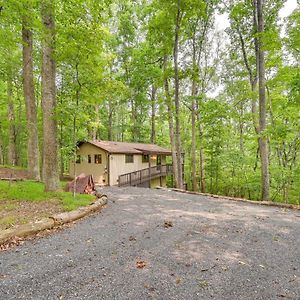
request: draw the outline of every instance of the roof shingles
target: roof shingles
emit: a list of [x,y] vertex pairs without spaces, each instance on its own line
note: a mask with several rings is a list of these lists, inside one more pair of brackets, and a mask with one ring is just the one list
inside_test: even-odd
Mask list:
[[87,142],[106,151],[110,153],[129,154],[160,154],[171,155],[171,151],[169,150],[154,144],[132,143],[122,142],[106,141],[102,141],[92,140],[94,141],[89,141]]

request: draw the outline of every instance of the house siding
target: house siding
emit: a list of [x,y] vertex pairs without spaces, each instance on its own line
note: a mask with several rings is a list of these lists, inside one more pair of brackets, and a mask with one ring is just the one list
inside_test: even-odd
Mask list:
[[[107,162],[108,162],[107,158],[108,156],[107,152],[93,145],[89,144],[82,144],[77,151],[77,155],[80,155],[81,159],[81,163],[76,163],[75,166],[76,172],[76,176],[77,176],[83,173],[87,175],[92,174],[95,182],[104,185],[108,185],[108,173],[107,175],[108,167]],[[94,155],[101,154],[102,158],[102,163],[97,165],[94,161]],[[74,164],[72,161],[70,164],[70,176],[74,177]],[[91,155],[91,163],[88,163],[88,155]]]
[[[77,176],[83,173],[87,175],[93,175],[95,183],[102,185],[118,185],[118,177],[123,174],[134,172],[139,170],[149,168],[149,162],[142,162],[143,155],[139,154],[133,154],[133,163],[126,163],[125,160],[126,155],[113,153],[109,154],[107,151],[103,150],[96,146],[89,143],[83,143],[77,151],[77,155],[80,155],[81,162],[75,164],[76,172],[76,176]],[[162,180],[160,182],[160,178],[152,179],[151,182],[151,187],[157,187],[162,181],[162,185],[165,186],[166,178],[162,176]],[[151,167],[152,167],[157,165],[157,155],[149,155],[150,163]],[[101,154],[102,158],[102,164],[96,164],[93,157],[97,154]],[[70,164],[70,176],[74,178],[74,164],[72,161]],[[166,164],[166,156],[162,155],[161,163],[162,165]],[[91,163],[88,163],[88,155],[91,155]]]
[[110,185],[118,185],[118,178],[120,175],[136,171],[147,168],[149,167],[149,163],[143,163],[142,160],[142,155],[138,154],[134,154],[134,162],[132,163],[125,163],[125,154],[110,154],[110,159],[109,163],[110,167]]

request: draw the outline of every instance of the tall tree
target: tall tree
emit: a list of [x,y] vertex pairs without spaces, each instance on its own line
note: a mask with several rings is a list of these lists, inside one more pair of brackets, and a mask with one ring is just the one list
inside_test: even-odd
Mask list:
[[266,113],[266,103],[265,80],[265,59],[263,38],[264,30],[264,25],[263,4],[262,0],[257,0],[256,4],[257,8],[258,38],[258,65],[259,87],[259,142],[259,146],[261,162],[261,196],[263,201],[269,200],[269,188],[270,184],[269,173],[269,159],[268,142],[265,131],[266,129],[266,122],[267,118]]
[[175,128],[176,154],[177,152],[176,160],[178,175],[176,185],[179,189],[183,189],[183,183],[182,154],[180,126],[180,112],[179,85],[180,87],[179,74],[178,58],[179,54],[179,36],[181,27],[181,23],[183,14],[181,7],[181,1],[179,0],[177,2],[177,9],[175,25],[174,43],[173,50],[174,70],[174,74],[175,100],[174,98],[175,104]]
[[13,98],[13,80],[11,71],[8,71],[7,86],[7,93],[8,113],[9,129],[8,158],[8,164],[13,165],[17,165],[18,161],[17,150],[17,140],[16,142],[17,137],[15,121],[15,110]]
[[26,110],[27,124],[28,135],[27,150],[27,161],[28,167],[27,167],[29,176],[31,179],[40,180],[39,156],[38,135],[37,112],[36,102],[35,95],[34,87],[33,64],[33,44],[32,31],[29,24],[27,15],[24,15],[22,25],[23,56],[23,87]]
[[42,55],[42,100],[43,122],[43,180],[45,184],[45,191],[57,191],[59,187],[58,152],[57,134],[56,113],[55,109],[56,107],[55,64],[54,52],[55,48],[55,34],[54,11],[54,4],[52,0],[42,0],[41,14],[43,26]]
[[[270,184],[269,171],[269,159],[268,140],[266,135],[267,115],[267,111],[265,89],[265,45],[263,41],[266,37],[264,21],[264,15],[266,11],[262,2],[257,0],[253,0],[245,5],[239,1],[234,5],[231,11],[231,19],[233,22],[232,28],[236,33],[235,38],[238,39],[245,68],[246,68],[251,88],[251,110],[253,123],[255,131],[258,137],[258,149],[261,165],[261,199],[265,200],[269,199],[269,188]],[[269,2],[264,5],[268,4],[269,34],[272,27],[276,21],[280,5]]]
[[150,139],[151,143],[155,144],[156,142],[156,106],[156,99],[157,89],[154,84],[152,84],[151,89],[151,137]]
[[178,170],[177,157],[177,153],[175,137],[174,130],[174,124],[173,109],[172,100],[170,92],[169,80],[168,75],[167,69],[168,59],[166,55],[164,57],[163,69],[164,79],[164,87],[165,99],[167,110],[169,133],[171,147],[172,155],[173,173],[173,177],[175,181],[175,186],[178,187],[177,185],[179,174]]

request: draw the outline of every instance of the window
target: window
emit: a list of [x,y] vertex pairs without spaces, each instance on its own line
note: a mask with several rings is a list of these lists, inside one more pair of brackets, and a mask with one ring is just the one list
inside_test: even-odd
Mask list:
[[91,155],[88,155],[88,163],[91,163]]
[[133,154],[126,154],[125,157],[125,163],[133,163],[134,161],[134,159]]
[[145,153],[142,157],[142,163],[148,163],[149,161],[149,155],[145,155]]
[[95,154],[94,156],[94,160],[95,164],[101,164],[102,162],[102,155],[100,154]]
[[81,157],[82,156],[78,155],[76,157],[76,164],[80,164],[81,162]]

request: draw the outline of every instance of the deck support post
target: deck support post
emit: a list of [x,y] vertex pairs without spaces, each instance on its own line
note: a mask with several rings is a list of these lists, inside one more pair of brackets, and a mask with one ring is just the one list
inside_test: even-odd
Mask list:
[[149,188],[151,188],[151,156],[149,153]]

